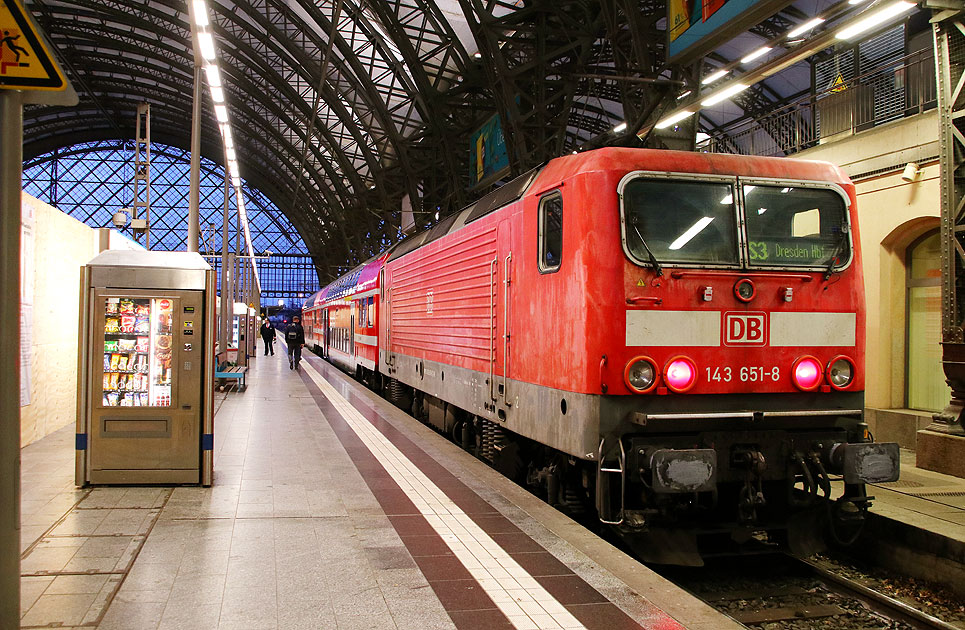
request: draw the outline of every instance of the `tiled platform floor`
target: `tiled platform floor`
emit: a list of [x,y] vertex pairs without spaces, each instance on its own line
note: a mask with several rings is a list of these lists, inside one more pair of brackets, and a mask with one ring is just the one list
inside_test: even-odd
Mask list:
[[[73,426],[23,449],[23,532],[22,627],[76,627],[110,629],[394,629],[587,627],[626,628],[728,628],[737,626],[676,589],[425,428],[313,357],[301,374],[290,371],[283,354],[255,359],[247,392],[225,394],[215,421],[215,485],[211,487],[75,489],[73,485]],[[399,485],[426,493],[418,507]],[[395,457],[393,448],[406,457],[394,459],[389,473],[380,458]],[[485,595],[479,590],[496,586],[505,594]],[[457,537],[477,536],[463,545]],[[367,434],[364,441],[351,422]]]

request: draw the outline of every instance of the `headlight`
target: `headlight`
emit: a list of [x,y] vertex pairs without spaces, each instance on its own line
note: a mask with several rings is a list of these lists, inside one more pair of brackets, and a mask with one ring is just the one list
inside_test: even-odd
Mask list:
[[795,385],[800,389],[804,391],[811,391],[815,389],[820,385],[822,373],[821,366],[817,359],[811,356],[805,356],[797,358],[792,367],[792,379]]
[[687,391],[695,384],[697,376],[697,369],[695,363],[689,358],[685,356],[679,356],[672,359],[666,364],[663,375],[665,381],[669,389],[677,393],[682,393]]
[[625,382],[629,389],[637,393],[646,393],[652,390],[656,383],[656,378],[657,372],[653,361],[647,357],[635,357],[626,365],[624,376]]
[[850,385],[854,377],[854,366],[851,360],[846,357],[843,356],[834,358],[829,364],[826,373],[828,381],[835,389],[843,389]]

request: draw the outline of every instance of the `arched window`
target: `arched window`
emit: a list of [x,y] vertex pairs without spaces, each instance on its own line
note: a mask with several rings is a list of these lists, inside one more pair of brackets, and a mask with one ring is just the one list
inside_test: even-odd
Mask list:
[[[112,214],[131,203],[133,170],[132,141],[110,140],[77,144],[40,155],[23,164],[23,190],[91,227],[112,227]],[[278,303],[300,307],[305,298],[318,290],[318,275],[305,243],[288,218],[264,193],[244,183],[243,192],[251,230],[252,244],[256,253],[272,252],[271,257],[258,260],[262,291],[262,304],[266,306]],[[190,152],[156,142],[151,144],[151,219],[151,245],[154,250],[182,251],[186,239],[190,162]],[[201,158],[200,205],[201,251],[215,255],[208,260],[216,270],[220,265],[224,170],[217,163]],[[232,201],[228,248],[233,249],[236,243],[234,205]]]
[[941,362],[941,277],[940,256],[941,246],[939,232],[935,230],[924,235],[912,243],[906,251],[907,331],[906,392],[907,408],[931,411],[941,411],[950,400],[950,390],[946,383]]

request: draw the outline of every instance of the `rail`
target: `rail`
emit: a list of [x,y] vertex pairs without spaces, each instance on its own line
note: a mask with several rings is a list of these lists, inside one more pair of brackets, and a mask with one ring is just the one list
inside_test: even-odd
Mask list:
[[759,118],[739,120],[717,130],[697,145],[699,151],[761,156],[787,156],[837,138],[866,130],[891,121],[922,113],[938,106],[934,59],[931,53],[918,52],[877,67],[846,82],[836,82],[827,88],[791,102]]

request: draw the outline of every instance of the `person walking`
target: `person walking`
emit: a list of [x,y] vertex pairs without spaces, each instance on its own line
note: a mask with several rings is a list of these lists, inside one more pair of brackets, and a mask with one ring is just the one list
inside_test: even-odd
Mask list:
[[300,316],[296,315],[292,317],[292,322],[287,328],[285,334],[285,340],[288,347],[288,354],[290,365],[290,369],[297,369],[301,358],[301,350],[305,344],[304,330],[300,323]]
[[276,330],[267,317],[263,319],[263,323],[260,329],[260,334],[263,339],[265,346],[265,356],[269,355],[269,353],[274,356],[273,343],[276,336]]

